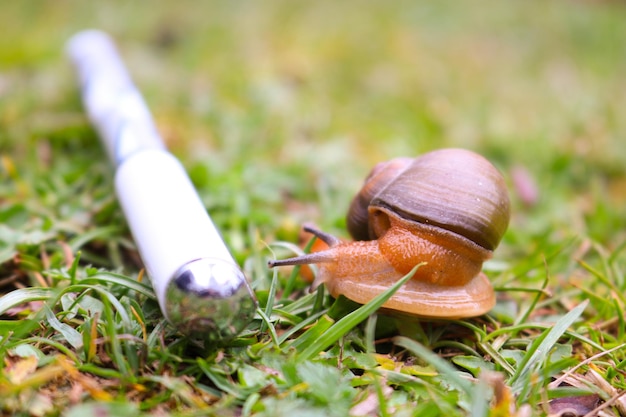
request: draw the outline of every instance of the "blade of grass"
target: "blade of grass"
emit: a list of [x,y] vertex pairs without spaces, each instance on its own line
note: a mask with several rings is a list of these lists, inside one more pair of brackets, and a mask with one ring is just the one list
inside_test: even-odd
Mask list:
[[101,283],[106,284],[113,284],[121,286],[137,292],[151,299],[155,299],[154,291],[150,285],[139,282],[132,278],[123,275],[110,272],[99,271],[98,273],[89,276],[80,280],[80,284],[97,284]]
[[615,296],[619,298],[620,301],[623,305],[626,304],[626,296],[623,291],[618,288],[613,281],[608,278],[601,272],[597,270],[590,265],[586,262],[579,260],[578,262],[583,268],[589,272],[601,282],[609,288],[611,289]]
[[[4,336],[10,333],[13,338],[19,339],[23,335],[25,335],[29,333],[39,325],[38,320],[26,319],[21,320],[0,320],[0,340],[3,340]],[[0,351],[2,347],[2,343],[0,343]]]
[[312,311],[317,312],[322,310],[324,304],[325,286],[321,285],[316,289],[315,295],[316,294],[314,305]]
[[624,333],[626,325],[626,321],[624,317],[624,313],[623,310],[616,299],[613,299],[613,303],[618,320],[617,333],[617,340],[623,340],[624,338]]
[[512,375],[516,372],[512,365],[504,358],[502,356],[496,348],[490,344],[482,341],[478,343],[482,350],[490,356],[494,361],[496,363],[502,367],[509,375]]
[[489,412],[489,408],[490,388],[485,378],[480,378],[477,384],[474,385],[472,390],[473,392],[471,396],[470,405],[470,416],[476,417],[487,416]]
[[83,347],[83,337],[77,330],[70,326],[66,324],[59,321],[49,307],[45,305],[46,320],[50,326],[62,335],[63,337],[74,349],[79,350]]
[[116,225],[114,226],[106,226],[98,227],[83,233],[70,240],[68,243],[73,252],[77,252],[80,248],[89,242],[96,239],[105,240],[105,239],[115,235],[121,231],[121,227]]
[[297,356],[298,360],[305,360],[310,359],[315,356],[338,340],[349,331],[356,326],[381,307],[396,291],[410,279],[422,264],[420,264],[415,267],[406,275],[384,292],[379,295],[366,304],[339,320],[331,327],[319,338],[315,340]]
[[[545,331],[553,327],[553,326],[547,324],[541,323],[525,323],[527,324],[522,324],[508,327],[504,327],[500,329],[494,331],[485,337],[484,341],[488,341],[493,339],[500,335],[505,334],[509,332],[513,335],[525,330],[535,329],[539,329]],[[598,350],[604,351],[605,350],[602,345],[597,343],[590,339],[582,335],[575,332],[567,332],[566,330],[565,334],[581,342],[582,343],[587,344]]]
[[378,316],[375,314],[369,316],[365,327],[364,336],[364,340],[366,348],[368,353],[376,353],[375,344],[375,333],[377,322]]
[[16,306],[28,303],[29,302],[46,300],[58,294],[58,290],[51,288],[31,287],[14,290],[1,297],[0,298],[0,315],[5,313],[10,309]]
[[470,396],[472,395],[472,386],[470,382],[460,377],[459,372],[449,363],[428,349],[418,342],[403,336],[397,336],[392,339],[395,344],[408,350],[412,353],[419,357],[427,363],[433,366],[439,373],[443,375],[453,384]]
[[57,296],[59,301],[62,295],[71,292],[83,293],[81,291],[94,291],[101,296],[101,301],[108,301],[115,309],[119,315],[126,329],[130,329],[132,326],[132,322],[128,313],[120,301],[115,295],[98,285],[89,285],[78,284],[74,285],[71,285],[63,289],[63,291]]
[[79,252],[76,252],[74,258],[70,267],[68,270],[68,272],[70,279],[71,284],[76,284],[77,278],[77,273],[81,255],[81,251],[77,251]]
[[270,334],[270,336],[274,345],[278,346],[279,345],[278,338],[276,331],[270,320],[270,318],[259,308],[257,308],[257,313],[261,318],[263,323],[263,327],[265,327]]
[[280,309],[294,315],[299,315],[303,313],[307,313],[311,311],[313,306],[314,306],[317,295],[316,293],[309,293],[300,297],[296,300],[285,305]]
[[316,342],[315,341],[320,339],[324,334],[335,322],[333,319],[326,315],[320,317],[318,321],[301,335],[288,345],[290,348],[297,349],[302,346],[309,346]]
[[[274,268],[273,272],[266,306],[262,316],[263,320],[259,331],[264,332],[266,328],[269,324],[269,317],[271,317],[278,285],[278,270]],[[274,342],[276,340],[273,338]]]
[[[536,293],[526,311],[516,319],[515,324],[525,323],[530,315],[535,309],[536,305],[544,294],[548,284],[550,276],[546,259],[544,257],[544,267],[546,274],[539,292]],[[503,344],[503,340],[500,345]]]
[[626,240],[623,241],[623,242],[615,247],[612,252],[609,256],[608,261],[609,264],[613,264],[618,258],[618,256],[622,251],[626,250]]
[[104,306],[104,320],[105,336],[110,347],[112,359],[115,364],[117,369],[126,377],[130,379],[134,379],[134,374],[131,370],[123,351],[117,329],[114,310],[112,307],[113,299],[119,303],[119,301],[113,297],[110,298],[106,296],[102,299]]
[[291,327],[281,334],[278,339],[279,345],[280,347],[285,341],[289,340],[291,336],[299,331],[317,320],[322,316],[327,313],[327,310],[324,310],[313,315],[309,317],[295,325]]
[[529,348],[522,360],[518,365],[516,372],[508,382],[513,389],[513,393],[519,393],[528,382],[523,379],[530,373],[545,359],[554,345],[567,330],[580,316],[588,305],[588,301],[586,300],[580,304],[565,315],[547,332],[539,344],[534,348]]
[[76,364],[80,362],[78,357],[75,352],[63,343],[46,337],[39,337],[35,336],[26,339],[22,339],[9,346],[9,348],[13,348],[21,344],[47,345],[57,350],[68,357],[72,359]]
[[378,376],[373,379],[373,383],[375,388],[376,397],[378,401],[378,409],[380,417],[389,417],[390,415],[388,411],[387,399],[384,393],[383,388],[383,384]]
[[200,369],[211,381],[212,383],[222,391],[231,395],[239,399],[244,399],[246,395],[245,390],[242,390],[240,386],[236,384],[224,374],[224,371],[212,365],[204,359],[198,357],[197,362]]
[[279,308],[274,308],[272,311],[272,315],[274,315],[281,324],[293,325],[297,325],[299,323],[303,320],[300,316],[289,313]]

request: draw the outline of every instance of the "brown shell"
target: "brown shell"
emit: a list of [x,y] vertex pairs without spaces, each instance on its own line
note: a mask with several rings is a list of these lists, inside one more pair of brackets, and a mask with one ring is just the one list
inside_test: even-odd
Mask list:
[[[471,151],[460,149],[441,149],[423,155],[413,160],[390,179],[386,177],[383,186],[366,184],[365,189],[373,188],[377,191],[371,199],[368,210],[370,221],[379,207],[387,208],[403,218],[443,228],[467,238],[488,250],[495,250],[508,226],[510,214],[510,204],[506,185],[500,172],[485,158]],[[369,223],[369,239],[374,239],[385,233],[385,222]],[[355,239],[362,239],[364,232],[354,232],[349,229]],[[351,212],[348,216],[348,225],[357,223],[350,218],[355,215]],[[381,175],[370,175],[372,181]]]
[[413,161],[413,158],[405,157],[399,157],[376,165],[365,180],[362,188],[352,201],[347,218],[347,228],[352,237],[356,240],[369,240],[373,238],[369,236],[369,207],[370,203],[375,196]]

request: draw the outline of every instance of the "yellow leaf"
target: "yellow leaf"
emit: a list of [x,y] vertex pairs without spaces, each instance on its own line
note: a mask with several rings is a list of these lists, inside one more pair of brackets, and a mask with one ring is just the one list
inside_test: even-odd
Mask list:
[[36,371],[38,363],[38,358],[35,356],[27,356],[8,366],[6,371],[6,375],[9,381],[13,384],[20,384],[25,381],[27,377],[31,375]]
[[397,365],[401,365],[404,363],[398,362],[386,355],[377,354],[375,357],[376,361],[381,368],[388,370],[394,370],[399,366]]

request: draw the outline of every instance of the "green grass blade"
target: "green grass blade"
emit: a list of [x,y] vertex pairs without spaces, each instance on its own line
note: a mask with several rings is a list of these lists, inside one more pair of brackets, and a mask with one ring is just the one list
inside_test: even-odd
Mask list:
[[77,364],[80,363],[79,359],[75,351],[68,346],[66,344],[48,337],[40,337],[34,336],[27,338],[18,340],[9,346],[10,348],[14,348],[22,344],[32,344],[40,347],[41,349],[43,345],[48,346],[60,352],[69,358]]
[[155,295],[152,287],[148,284],[140,282],[132,278],[123,275],[110,272],[101,271],[80,280],[80,284],[113,284],[121,286],[137,292],[151,299],[155,299]]
[[271,322],[269,317],[259,308],[257,310],[257,314],[261,317],[264,327],[270,334],[270,336],[274,345],[278,346],[279,342],[278,341],[278,337],[275,329]]
[[473,394],[472,385],[469,381],[462,378],[457,370],[449,363],[416,341],[403,336],[398,336],[393,338],[393,343],[406,349],[434,367],[439,373],[446,377],[448,381],[456,386],[470,396]]
[[[104,321],[105,335],[110,346],[112,359],[118,369],[124,376],[132,379],[134,375],[131,371],[128,363],[123,351],[119,334],[116,324],[114,307],[112,309],[113,299],[119,303],[114,297],[108,297],[108,293],[103,291],[101,295],[105,295],[102,299],[104,306]],[[120,313],[119,306],[116,307]]]
[[45,305],[46,319],[50,326],[61,334],[66,341],[75,349],[78,350],[82,348],[83,344],[83,338],[81,334],[75,329],[67,324],[60,322],[49,307]]
[[278,270],[274,269],[273,271],[271,284],[270,285],[269,293],[267,299],[267,303],[264,310],[263,315],[264,319],[262,323],[259,331],[261,332],[265,331],[266,327],[269,323],[269,317],[271,317],[274,305],[276,293],[278,285]]
[[0,298],[0,315],[5,313],[10,309],[16,306],[24,304],[29,302],[36,301],[46,300],[56,295],[58,291],[51,288],[31,287],[14,290],[8,293]]
[[77,273],[81,255],[81,251],[77,251],[75,255],[70,267],[68,270],[68,274],[70,278],[70,281],[72,285],[76,283],[77,277]]
[[540,300],[545,294],[545,291],[548,285],[550,277],[549,271],[547,271],[547,264],[546,267],[546,275],[541,286],[540,290],[536,292],[531,302],[524,313],[520,315],[516,318],[515,324],[524,323],[527,321],[531,314],[535,309],[537,304]]
[[514,393],[518,393],[527,383],[525,379],[539,364],[543,362],[554,345],[567,330],[580,316],[588,305],[588,301],[586,300],[580,304],[565,315],[547,332],[539,344],[533,349],[531,346],[518,366],[516,373],[508,381]]
[[579,260],[578,262],[582,267],[593,275],[597,280],[601,282],[613,291],[614,296],[619,298],[622,304],[626,304],[626,296],[620,288],[610,279],[606,275],[594,268],[586,262]]
[[334,343],[353,328],[363,321],[371,314],[378,310],[396,291],[410,279],[422,264],[420,264],[415,267],[406,275],[387,290],[376,297],[366,304],[339,320],[320,337],[307,346],[298,356],[298,360],[305,360],[310,359]]
[[513,375],[515,373],[515,369],[502,357],[498,350],[497,350],[490,344],[486,342],[479,342],[478,344],[484,352],[491,356],[494,362],[502,367],[509,375]]
[[86,244],[91,241],[97,239],[104,240],[113,236],[120,232],[121,227],[116,225],[114,226],[107,226],[97,227],[91,230],[85,232],[75,237],[68,242],[73,253],[77,251]]
[[2,340],[2,336],[7,335],[9,332],[14,337],[19,339],[21,335],[25,335],[29,333],[38,326],[38,320],[23,319],[21,320],[0,320],[0,340]]
[[472,393],[470,399],[470,415],[473,417],[489,416],[489,408],[490,388],[487,382],[484,378],[480,378],[478,383],[473,385]]
[[314,322],[327,313],[327,310],[324,310],[313,315],[298,323],[282,333],[278,339],[279,345],[280,347],[285,341],[289,340],[292,335],[298,332],[307,326]]
[[198,357],[197,362],[199,367],[203,372],[211,381],[214,385],[222,391],[231,395],[237,398],[245,398],[245,393],[240,386],[234,383],[228,376],[224,374],[224,371],[212,365],[204,359]]
[[309,346],[313,344],[317,340],[323,337],[325,333],[330,329],[335,322],[330,316],[324,315],[312,326],[290,344],[288,345],[290,348],[297,349],[303,346]]
[[112,293],[101,286],[97,285],[84,285],[81,283],[66,287],[58,297],[60,298],[63,294],[71,292],[83,293],[83,291],[94,291],[101,296],[100,300],[104,302],[107,301],[113,306],[119,315],[126,329],[132,328],[132,321],[126,309],[119,299]]

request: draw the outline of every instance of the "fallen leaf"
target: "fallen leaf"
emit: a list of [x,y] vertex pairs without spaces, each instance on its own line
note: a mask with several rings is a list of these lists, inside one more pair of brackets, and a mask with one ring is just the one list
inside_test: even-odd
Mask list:
[[54,405],[51,398],[49,396],[38,393],[32,397],[29,401],[28,411],[31,416],[38,417],[42,417],[51,414],[54,410]]
[[32,313],[40,310],[44,305],[43,301],[30,301],[8,309],[3,314],[9,317],[26,316]]
[[559,415],[567,414],[569,416],[584,416],[596,408],[599,402],[600,398],[597,394],[592,394],[590,395],[556,398],[550,401],[549,406],[550,414]]
[[27,356],[16,361],[12,363],[6,368],[5,372],[8,379],[12,384],[17,385],[21,384],[23,382],[31,375],[36,371],[38,364],[38,358],[35,356]]
[[[350,415],[355,417],[368,416],[379,416],[379,398],[377,393],[369,393],[366,398],[362,401],[353,406],[350,411]],[[394,389],[388,386],[383,386],[382,389],[382,393],[385,398],[389,398]]]

